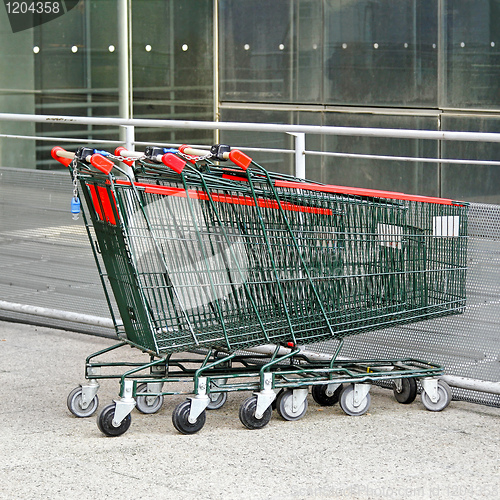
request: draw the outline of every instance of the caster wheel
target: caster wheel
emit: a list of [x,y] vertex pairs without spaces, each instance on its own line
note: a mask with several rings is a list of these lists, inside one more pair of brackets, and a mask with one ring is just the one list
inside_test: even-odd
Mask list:
[[119,426],[113,425],[113,420],[115,413],[115,404],[110,404],[104,408],[100,413],[97,420],[97,424],[100,431],[107,436],[112,437],[120,436],[126,432],[129,428],[131,424],[131,415],[129,414],[123,419]]
[[153,414],[159,411],[163,405],[164,399],[162,395],[156,397],[144,395],[145,396],[140,396],[139,393],[147,393],[147,384],[143,383],[143,384],[138,385],[137,389],[136,402],[136,407],[141,413],[148,414]]
[[185,434],[193,434],[197,432],[202,429],[205,423],[206,419],[206,412],[204,411],[199,415],[195,423],[192,423],[188,421],[191,405],[191,401],[187,400],[179,404],[174,410],[172,416],[172,421],[174,426],[180,433]]
[[276,396],[276,397],[273,401],[271,407],[273,411],[277,409],[277,402],[280,397],[285,390],[286,389],[282,389],[284,388],[280,389]]
[[428,395],[425,391],[422,391],[421,396],[422,402],[427,410],[437,412],[444,410],[448,406],[451,401],[452,397],[451,389],[447,383],[439,379],[437,390],[438,394],[438,398],[437,402],[432,402]]
[[216,410],[222,407],[226,402],[228,398],[228,396],[227,392],[222,392],[218,393],[212,393],[208,394],[209,399],[210,397],[210,402],[207,407],[208,410]]
[[393,389],[394,395],[397,401],[402,404],[411,404],[415,400],[417,393],[417,381],[413,378],[406,378],[395,381],[394,387]]
[[312,396],[315,402],[323,406],[333,406],[339,401],[340,395],[343,389],[343,385],[342,384],[336,389],[332,395],[328,395],[327,392],[328,384],[321,385],[312,385]]
[[240,408],[239,415],[240,420],[244,426],[251,430],[258,429],[265,427],[269,422],[271,418],[272,414],[272,409],[270,405],[264,413],[261,419],[257,419],[255,416],[257,405],[257,396],[251,396],[250,398],[246,399],[243,403]]
[[371,401],[371,397],[369,393],[368,393],[358,406],[355,406],[354,401],[354,385],[352,384],[345,387],[342,392],[340,396],[340,405],[343,411],[347,414],[351,416],[359,416],[364,414],[368,411]]
[[282,393],[277,401],[276,405],[277,413],[285,420],[289,421],[293,421],[301,419],[305,414],[307,410],[308,405],[307,397],[302,404],[294,412],[293,405],[293,393],[290,389]]
[[216,410],[222,407],[226,402],[228,398],[228,392],[217,392],[217,388],[221,385],[225,385],[228,379],[218,379],[216,380],[212,380],[210,384],[210,390],[213,391],[208,394],[210,401],[209,405],[207,407],[208,410]]
[[82,387],[77,387],[68,395],[67,402],[67,406],[71,413],[77,417],[81,418],[88,417],[93,415],[97,409],[99,402],[97,394],[85,409],[82,406]]

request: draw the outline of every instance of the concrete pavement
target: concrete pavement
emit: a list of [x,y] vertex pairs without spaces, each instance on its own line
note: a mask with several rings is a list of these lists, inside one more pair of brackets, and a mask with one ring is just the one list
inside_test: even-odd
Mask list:
[[[282,420],[275,414],[267,427],[253,432],[244,428],[238,417],[239,405],[249,394],[233,393],[223,408],[207,413],[207,423],[197,435],[178,434],[171,422],[172,410],[185,396],[170,396],[157,415],[144,415],[134,410],[130,430],[118,438],[107,438],[98,431],[95,417],[81,419],[73,417],[65,406],[68,393],[83,380],[86,355],[112,344],[111,340],[66,331],[0,321],[0,499],[92,499],[96,498],[145,499],[392,499],[491,499],[500,497],[500,409],[453,401],[445,411],[436,414],[425,410],[419,398],[411,405],[398,405],[390,391],[375,386],[372,390],[372,403],[368,413],[360,417],[349,417],[338,407],[320,407],[309,396],[309,409],[301,420],[292,423]],[[118,382],[102,381],[99,396],[101,409],[117,396]],[[126,357],[132,360],[140,356],[136,350],[126,348]]]

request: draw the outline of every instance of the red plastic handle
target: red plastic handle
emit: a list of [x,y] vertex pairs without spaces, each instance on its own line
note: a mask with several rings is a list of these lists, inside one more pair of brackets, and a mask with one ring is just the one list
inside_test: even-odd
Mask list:
[[[193,150],[188,145],[184,144],[185,145],[182,145],[178,148],[181,153],[188,155],[192,154]],[[187,161],[188,161],[192,164],[196,164],[196,160],[192,159],[188,159]],[[191,150],[191,153],[187,151],[187,150]],[[201,156],[200,154],[199,156]]]
[[93,154],[90,159],[91,165],[105,174],[109,174],[114,167],[114,163],[110,160],[99,154]]
[[[128,150],[124,147],[122,146],[115,148],[115,155],[118,156],[122,156],[122,152]],[[123,160],[123,164],[124,163],[129,166],[132,166],[134,162],[134,160]],[[127,154],[123,154],[123,156],[127,157]]]
[[229,159],[235,164],[242,168],[244,170],[246,170],[251,163],[252,159],[240,151],[235,149],[235,150],[230,151],[229,155]]
[[71,164],[72,160],[72,158],[68,158],[67,156],[60,156],[59,157],[58,152],[65,153],[68,155],[73,155],[74,158],[74,153],[70,153],[63,149],[64,148],[58,147],[57,146],[51,149],[51,155],[54,159],[62,164],[67,167]]
[[167,153],[162,156],[162,162],[167,166],[176,172],[180,174],[186,165],[186,162],[182,159],[175,155],[171,153]]

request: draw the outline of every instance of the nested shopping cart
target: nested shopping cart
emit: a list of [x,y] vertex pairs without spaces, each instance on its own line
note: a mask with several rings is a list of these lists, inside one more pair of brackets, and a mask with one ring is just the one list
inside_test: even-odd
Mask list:
[[[209,153],[185,148],[169,153],[153,147],[144,156],[122,151],[106,157],[83,148],[70,163],[74,178],[78,181],[106,271],[107,283],[115,299],[122,324],[119,332],[124,342],[152,355],[152,362],[125,372],[120,379],[120,398],[100,412],[98,426],[106,435],[117,435],[127,431],[138,394],[138,387],[170,380],[157,376],[140,381],[133,376],[141,368],[163,367],[173,352],[201,351],[207,354],[192,373],[192,395],[172,412],[173,425],[182,433],[198,432],[205,423],[205,410],[213,399],[212,395],[244,390],[255,392],[240,407],[240,419],[247,428],[261,428],[270,421],[273,405],[285,420],[296,420],[306,413],[309,388],[316,403],[330,405],[338,402],[348,415],[364,415],[370,404],[370,383],[393,381],[396,400],[407,404],[415,399],[419,379],[424,406],[437,412],[448,406],[452,391],[438,377],[444,372],[442,366],[417,359],[377,360],[346,360],[338,357],[346,336],[463,312],[466,298],[467,204],[451,200],[318,184],[266,171],[242,152],[216,144]],[[323,342],[337,342],[334,356],[315,354],[314,345]],[[118,160],[134,166],[134,176],[118,165]],[[147,396],[154,399],[169,392],[147,390]],[[57,148],[52,152],[55,158],[72,156]],[[238,360],[253,356],[254,362],[241,367]],[[220,166],[228,158],[235,166]]]

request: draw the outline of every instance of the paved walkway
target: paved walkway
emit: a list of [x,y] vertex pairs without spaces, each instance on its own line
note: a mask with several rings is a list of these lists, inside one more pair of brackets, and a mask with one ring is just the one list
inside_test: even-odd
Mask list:
[[[500,409],[453,401],[443,413],[433,413],[425,410],[419,398],[410,406],[397,404],[390,391],[373,387],[370,413],[360,417],[347,417],[339,407],[321,408],[310,397],[308,413],[298,422],[286,422],[274,414],[269,426],[257,431],[246,430],[238,419],[239,405],[248,395],[244,393],[231,394],[223,409],[207,413],[206,425],[197,435],[178,435],[171,422],[172,409],[185,397],[170,397],[156,415],[143,415],[134,410],[129,431],[118,438],[105,438],[97,428],[95,417],[80,419],[73,417],[66,408],[66,396],[83,379],[83,365],[87,355],[111,344],[110,340],[64,331],[11,323],[0,322],[0,499],[93,499],[97,498],[144,499],[400,499],[491,499],[500,497]],[[117,381],[103,381],[99,394],[101,408],[117,396]],[[135,350],[126,348],[126,356],[133,359],[139,355]]]

